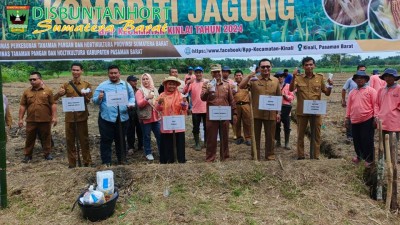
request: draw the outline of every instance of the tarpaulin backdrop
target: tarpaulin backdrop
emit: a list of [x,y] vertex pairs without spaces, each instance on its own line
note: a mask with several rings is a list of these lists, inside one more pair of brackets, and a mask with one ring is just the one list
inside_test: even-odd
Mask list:
[[351,53],[382,51],[400,51],[400,8],[389,0],[355,0],[351,1],[333,0],[189,0],[182,1],[166,0],[5,0],[0,3],[1,23],[0,61],[38,60],[51,59],[57,60],[74,59],[154,58],[179,57],[183,58],[273,56],[314,54]]

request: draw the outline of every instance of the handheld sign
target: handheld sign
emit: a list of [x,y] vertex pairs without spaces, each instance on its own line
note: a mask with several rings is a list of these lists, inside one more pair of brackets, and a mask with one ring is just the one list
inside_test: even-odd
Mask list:
[[276,96],[260,95],[259,98],[259,108],[260,110],[279,111],[281,110],[282,102],[282,96]]
[[326,114],[326,112],[327,102],[324,100],[304,100],[303,109],[303,113],[306,114],[318,115],[322,115]]
[[127,92],[125,91],[119,91],[115,92],[106,92],[106,99],[107,105],[108,107],[119,106],[126,106],[130,103],[128,103],[128,99]]
[[174,116],[163,116],[163,126],[164,130],[185,130],[185,116],[183,115],[176,115]]
[[74,112],[85,111],[85,108],[84,97],[64,97],[66,98],[62,98],[62,102],[63,112]]
[[212,120],[231,120],[231,106],[209,106],[209,119]]

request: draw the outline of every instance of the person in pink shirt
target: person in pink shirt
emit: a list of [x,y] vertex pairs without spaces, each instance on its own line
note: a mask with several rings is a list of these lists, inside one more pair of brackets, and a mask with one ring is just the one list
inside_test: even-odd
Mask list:
[[[194,69],[195,73],[195,79],[191,79],[185,86],[183,90],[183,94],[191,93],[192,111],[192,118],[193,128],[192,132],[194,137],[195,143],[194,150],[199,151],[203,148],[200,144],[200,123],[203,122],[203,129],[206,133],[206,102],[201,100],[200,96],[204,82],[209,81],[203,78],[203,68],[199,66]],[[206,134],[203,136],[206,137]],[[206,140],[203,142],[206,143]]]
[[[383,134],[389,134],[390,142],[395,141],[395,151],[397,152],[399,144],[400,128],[400,85],[396,83],[400,78],[400,77],[395,69],[388,68],[384,72],[380,77],[382,79],[386,81],[386,86],[378,91],[377,104],[378,110],[377,114],[377,118],[382,121],[382,126]],[[395,140],[391,140],[393,132],[395,135]]]
[[[156,109],[161,112],[163,121],[164,116],[186,115],[188,107],[187,99],[177,90],[181,83],[177,78],[173,76],[168,76],[163,82],[165,89],[163,93],[161,93],[157,100],[157,104]],[[175,137],[176,143],[176,151],[177,161],[180,163],[186,163],[185,152],[185,130],[175,130],[175,135],[172,130],[165,130],[162,122],[161,124],[160,155],[160,163],[163,164],[170,163],[174,163],[176,159],[174,155],[174,145],[173,141]]]
[[358,163],[362,160],[365,160],[365,164],[367,167],[374,161],[374,122],[375,118],[374,117],[378,109],[376,103],[377,93],[375,89],[367,85],[370,77],[363,71],[358,71],[353,76],[353,80],[357,83],[357,88],[352,90],[349,95],[346,111],[346,124],[351,124],[353,137],[353,142],[356,155],[352,160],[354,163]]
[[154,86],[153,80],[150,74],[144,73],[141,77],[141,86],[135,94],[136,101],[138,108],[138,115],[139,119],[142,129],[143,140],[144,152],[147,160],[152,161],[154,160],[151,147],[151,132],[152,130],[156,139],[158,150],[160,150],[160,117],[159,113],[155,108],[156,100],[158,96],[158,93]]
[[385,87],[386,86],[386,82],[384,80],[380,79],[380,75],[379,70],[373,70],[372,75],[370,77],[369,86],[370,86],[376,90],[378,92],[380,89]]
[[275,138],[276,142],[276,146],[279,147],[281,146],[281,138],[280,134],[281,130],[281,122],[282,122],[284,126],[285,144],[285,149],[291,150],[289,149],[291,149],[289,145],[290,133],[291,129],[290,128],[290,115],[292,107],[291,104],[294,99],[294,93],[289,91],[289,84],[284,82],[285,80],[285,75],[283,71],[278,71],[274,76],[278,78],[280,87],[281,88],[282,98],[282,102],[281,115],[281,119],[276,125]]

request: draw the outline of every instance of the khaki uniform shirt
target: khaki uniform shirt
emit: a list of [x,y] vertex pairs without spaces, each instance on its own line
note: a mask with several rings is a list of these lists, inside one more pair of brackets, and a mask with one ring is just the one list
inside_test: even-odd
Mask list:
[[240,103],[249,103],[250,99],[249,101],[249,93],[247,89],[242,89],[238,88],[238,90],[234,96],[234,99],[237,104]]
[[281,96],[281,92],[279,82],[279,80],[271,75],[270,74],[269,78],[264,78],[261,76],[257,76],[258,80],[253,81],[249,81],[248,85],[252,95],[252,100],[253,116],[255,119],[272,120],[276,120],[277,111],[261,110],[257,109],[259,108],[259,96],[262,95],[277,96]]
[[[91,85],[91,84],[86,81],[81,80],[77,82],[73,82],[76,87],[79,92],[80,90],[88,88],[92,91],[86,95],[85,100],[85,111],[75,112],[76,116],[76,122],[85,121],[88,119],[88,110],[86,104],[89,103],[93,95],[93,91]],[[62,85],[63,89],[64,88],[66,97],[80,97],[73,87],[68,83],[70,82],[67,82]],[[65,122],[74,122],[74,112],[65,112]],[[57,92],[54,96],[55,101],[57,101],[61,97]]]
[[31,87],[24,91],[20,101],[20,105],[25,106],[27,110],[26,122],[52,122],[52,106],[54,103],[53,93],[52,90],[46,87],[42,87],[37,90],[35,90]]
[[210,82],[204,82],[203,86],[202,87],[202,91],[200,97],[202,101],[206,101],[207,103],[207,116],[209,112],[209,106],[231,106],[232,116],[237,113],[236,112],[236,106],[235,102],[233,98],[233,95],[231,87],[228,82],[224,81],[222,81],[216,85],[216,89],[214,94],[208,91],[208,83]]
[[304,100],[321,100],[321,92],[326,92],[327,90],[325,84],[324,78],[322,74],[315,74],[315,72],[311,78],[307,78],[305,74],[300,75],[296,77],[295,82],[295,87],[297,90],[296,94],[297,96],[297,103],[296,114],[299,115],[303,115],[303,108]]

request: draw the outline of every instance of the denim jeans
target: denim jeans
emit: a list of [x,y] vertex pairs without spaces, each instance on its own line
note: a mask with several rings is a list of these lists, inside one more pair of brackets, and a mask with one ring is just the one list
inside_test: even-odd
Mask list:
[[159,154],[160,148],[160,123],[161,122],[158,121],[154,122],[146,124],[141,123],[143,138],[143,143],[145,156],[152,153],[151,144],[151,131],[153,131],[153,133],[156,139],[158,151]]

